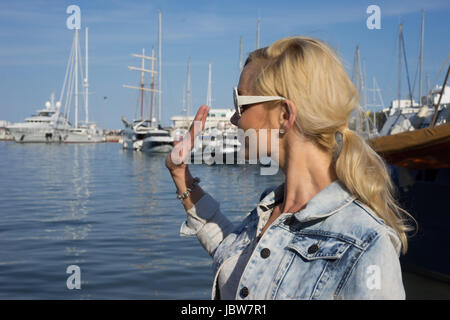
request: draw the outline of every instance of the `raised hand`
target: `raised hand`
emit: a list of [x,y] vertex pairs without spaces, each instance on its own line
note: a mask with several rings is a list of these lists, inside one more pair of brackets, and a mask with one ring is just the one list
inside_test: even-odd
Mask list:
[[166,166],[172,174],[176,173],[178,171],[184,171],[192,150],[193,149],[196,136],[203,130],[208,114],[210,108],[206,105],[202,105],[198,110],[196,115],[188,131],[181,141],[174,141],[174,147],[171,152],[166,158]]

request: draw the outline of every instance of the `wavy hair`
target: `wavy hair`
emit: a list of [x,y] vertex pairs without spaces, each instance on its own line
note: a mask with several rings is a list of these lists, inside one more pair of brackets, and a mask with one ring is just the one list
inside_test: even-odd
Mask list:
[[[324,42],[310,37],[296,36],[278,40],[270,46],[253,51],[249,56],[245,64],[255,60],[260,60],[262,67],[255,79],[254,87],[256,95],[283,96],[292,101],[298,109],[295,125],[301,134],[331,155],[338,178],[352,194],[369,207],[395,231],[401,242],[403,255],[407,250],[407,232],[413,229],[409,222],[413,217],[398,205],[395,199],[395,189],[384,161],[366,142],[362,137],[348,128],[348,123],[353,111],[359,107],[359,93],[349,78],[337,54]],[[336,132],[342,133],[342,144],[340,149],[336,139]]]

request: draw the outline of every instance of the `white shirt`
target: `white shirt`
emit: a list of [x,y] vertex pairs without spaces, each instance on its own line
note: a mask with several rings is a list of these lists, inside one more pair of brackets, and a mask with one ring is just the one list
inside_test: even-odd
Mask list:
[[220,295],[220,300],[234,300],[235,298],[240,279],[247,264],[255,248],[257,243],[255,238],[244,250],[241,255],[232,257],[226,261],[222,267],[218,276],[218,283]]
[[268,220],[273,210],[272,208],[262,214],[257,229],[257,237],[253,239],[240,255],[235,256],[225,261],[218,275],[217,283],[219,290],[221,300],[233,300],[236,298],[236,294],[240,279],[249,260],[254,250],[258,243],[261,232]]

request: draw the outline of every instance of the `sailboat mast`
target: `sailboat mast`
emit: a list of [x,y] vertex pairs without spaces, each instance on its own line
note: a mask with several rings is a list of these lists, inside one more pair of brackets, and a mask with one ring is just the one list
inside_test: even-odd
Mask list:
[[159,88],[158,86],[159,91],[158,100],[158,125],[160,125],[161,121],[161,103],[162,89],[161,76],[162,56],[162,19],[161,10],[159,10],[158,17],[158,47],[158,60],[159,58],[158,67],[159,77],[158,82]]
[[260,47],[260,19],[258,16],[257,23],[257,28],[256,45],[256,49],[259,49]]
[[398,106],[400,109],[401,90],[401,55],[402,51],[401,47],[402,35],[402,24],[400,24],[399,27],[399,40],[398,38],[399,45],[398,49],[399,53],[398,60],[398,101],[397,99]]
[[365,59],[362,59],[362,75],[361,79],[362,87],[361,93],[362,92],[364,97],[363,99],[364,103],[364,108],[368,107],[367,106],[367,95],[366,70]]
[[[186,110],[186,83],[183,83],[182,94],[182,111],[185,112],[186,112],[187,108]],[[186,120],[187,122],[187,119]]]
[[186,109],[187,119],[189,116],[191,104],[191,88],[190,69],[190,57],[188,57],[187,68],[187,97],[186,101],[187,105]]
[[[361,94],[362,87],[361,84],[361,75],[359,61],[359,45],[356,46],[354,61],[354,71],[353,69],[355,82],[359,93]],[[356,117],[356,132],[360,133],[361,132],[362,122],[361,116],[362,118],[361,112],[361,108],[359,108]],[[361,106],[361,102],[360,100],[360,104]]]
[[145,71],[144,73],[145,67],[145,50],[143,47],[142,52],[142,56],[141,69],[142,67],[141,76],[141,84],[140,82],[141,88],[141,102],[140,115],[140,119],[143,120],[143,111],[144,95],[145,77]]
[[75,111],[75,128],[78,128],[78,30],[76,27],[75,32],[75,71],[74,78],[75,76]]
[[[374,104],[373,119],[373,123],[374,131],[375,133],[377,129],[376,118],[376,107]],[[375,97],[376,83],[375,76],[373,76],[373,103],[376,104],[376,95]]]
[[211,89],[212,83],[212,65],[213,64],[209,63],[208,81],[207,93],[206,106],[207,104],[210,108],[212,104],[212,87]]
[[86,124],[89,122],[88,111],[88,29],[86,26],[85,35],[85,69],[86,75],[84,83],[85,89],[85,116],[86,116],[85,120]]
[[419,105],[421,105],[422,97],[422,76],[423,56],[423,52],[424,32],[424,10],[422,10],[422,15],[421,34],[421,39],[420,58],[419,78]]
[[240,36],[240,40],[239,53],[239,74],[241,73],[243,66],[243,61],[242,63],[243,57],[243,47],[242,36]]
[[[153,111],[154,95],[154,91],[151,91],[151,95],[150,110],[150,121],[152,127],[153,125]],[[152,71],[151,80],[151,89],[154,90],[154,74]],[[154,48],[152,48],[152,69],[150,70],[154,70]]]

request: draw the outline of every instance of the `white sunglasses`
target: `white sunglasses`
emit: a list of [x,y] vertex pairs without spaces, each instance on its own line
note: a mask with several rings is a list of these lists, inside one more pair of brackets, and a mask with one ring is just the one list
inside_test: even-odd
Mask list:
[[237,87],[233,87],[233,92],[234,104],[236,112],[240,117],[243,111],[241,106],[247,105],[265,102],[271,101],[282,100],[286,100],[286,98],[279,96],[240,96],[238,93]]

